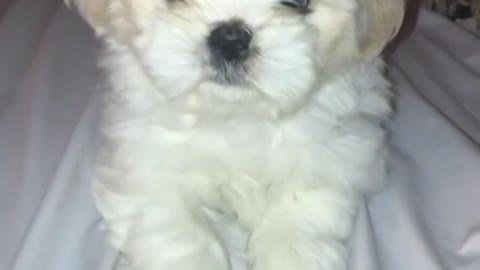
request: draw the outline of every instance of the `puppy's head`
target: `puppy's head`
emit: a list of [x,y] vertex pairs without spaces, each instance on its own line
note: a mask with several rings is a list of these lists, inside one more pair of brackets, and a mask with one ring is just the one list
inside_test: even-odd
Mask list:
[[80,12],[98,33],[117,45],[128,44],[137,51],[138,58],[151,78],[165,96],[173,98],[178,96],[193,95],[219,101],[228,105],[246,103],[266,104],[277,111],[288,111],[297,107],[316,89],[318,84],[356,62],[369,61],[379,55],[385,46],[397,33],[403,17],[404,0],[122,0],[69,0],[74,2]]

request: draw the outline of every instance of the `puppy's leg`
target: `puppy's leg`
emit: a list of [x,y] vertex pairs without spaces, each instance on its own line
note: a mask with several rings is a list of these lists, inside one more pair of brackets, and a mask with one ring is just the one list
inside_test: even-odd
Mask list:
[[347,270],[347,256],[346,241],[351,231],[358,204],[358,198],[352,194],[338,190],[326,188],[311,189],[285,193],[276,202],[272,203],[262,221],[252,233],[249,243],[249,258],[250,268],[254,270]]
[[229,270],[229,263],[223,247],[200,208],[189,203],[176,190],[165,188],[160,199],[150,200],[141,197],[128,196],[114,192],[97,183],[95,187],[96,201],[97,206],[104,218],[111,244],[124,255],[128,265],[134,270],[192,270],[196,269]]

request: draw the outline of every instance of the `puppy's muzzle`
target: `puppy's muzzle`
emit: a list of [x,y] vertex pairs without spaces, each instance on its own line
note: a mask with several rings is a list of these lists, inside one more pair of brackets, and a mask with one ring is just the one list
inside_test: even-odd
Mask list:
[[242,62],[247,59],[250,53],[250,44],[252,40],[252,33],[248,27],[243,23],[239,21],[232,21],[218,24],[211,32],[208,38],[208,45],[212,55],[217,61],[234,62]]

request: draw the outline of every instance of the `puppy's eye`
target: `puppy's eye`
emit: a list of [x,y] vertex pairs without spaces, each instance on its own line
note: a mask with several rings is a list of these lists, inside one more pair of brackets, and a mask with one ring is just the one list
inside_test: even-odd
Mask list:
[[282,0],[284,1],[280,1],[280,4],[293,9],[297,9],[299,11],[303,13],[309,11],[308,7],[310,2],[310,0]]

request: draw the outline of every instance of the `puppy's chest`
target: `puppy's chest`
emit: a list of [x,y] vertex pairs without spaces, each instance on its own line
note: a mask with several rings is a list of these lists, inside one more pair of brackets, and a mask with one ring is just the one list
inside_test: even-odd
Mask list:
[[165,187],[186,191],[194,197],[199,197],[204,204],[228,214],[236,215],[241,222],[248,226],[256,223],[267,205],[286,190],[291,190],[292,185],[311,185],[307,181],[322,178],[313,175],[312,167],[315,160],[320,160],[321,151],[317,151],[320,145],[317,140],[325,133],[325,129],[308,129],[309,125],[299,121],[298,125],[279,126],[267,123],[237,123],[211,128],[194,128],[187,130],[170,129],[160,125],[146,123],[112,134],[112,138],[123,138],[112,143],[118,147],[110,162],[130,175],[138,182],[155,182]]
[[210,174],[223,171],[230,180],[234,181],[235,176],[245,174],[260,181],[268,179],[273,172],[271,170],[280,170],[279,163],[283,163],[282,159],[295,156],[295,152],[299,150],[299,146],[291,141],[287,140],[285,132],[280,129],[265,125],[253,125],[242,127],[225,127],[216,129],[201,131],[192,135],[183,149],[185,152],[185,158],[191,162],[192,170],[202,170],[205,174]]
[[206,204],[223,212],[237,217],[241,223],[247,226],[253,226],[258,221],[267,205],[289,185],[295,184],[296,179],[289,179],[295,168],[300,166],[304,146],[291,139],[286,131],[267,125],[258,125],[250,127],[236,127],[231,129],[215,130],[199,133],[191,137],[186,148],[191,150],[184,154],[191,166],[189,170],[203,176],[206,182],[201,182],[198,191],[205,188],[206,192],[203,198]]

